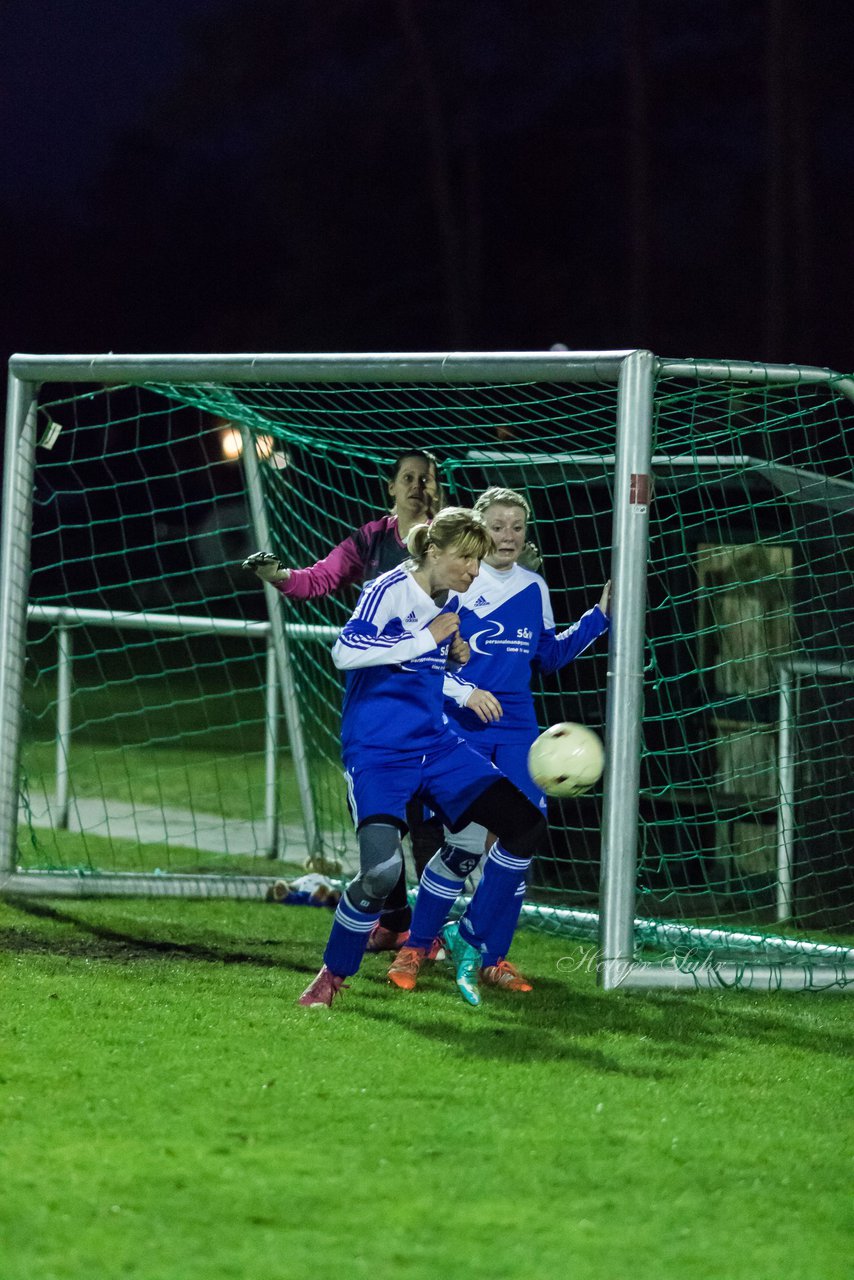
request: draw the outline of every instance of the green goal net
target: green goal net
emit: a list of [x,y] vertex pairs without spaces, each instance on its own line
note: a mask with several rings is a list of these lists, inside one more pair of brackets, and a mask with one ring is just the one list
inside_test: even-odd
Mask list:
[[241,471],[219,424],[209,416],[134,386],[51,386],[43,387],[38,415],[21,753],[19,865],[56,883],[63,875],[77,879],[81,891],[91,891],[101,875],[115,875],[130,893],[139,874],[163,879],[164,892],[183,876],[187,893],[225,875],[230,891],[256,891],[255,877],[272,875],[270,859],[303,847],[299,800],[287,783],[288,762],[276,703],[269,634],[261,600],[247,601],[236,562],[249,545]]
[[[340,773],[338,723],[342,682],[328,655],[332,639],[355,605],[356,591],[303,603],[273,598],[239,564],[264,539],[288,566],[310,564],[385,507],[388,464],[407,448],[428,448],[439,458],[446,500],[466,506],[489,484],[516,488],[527,496],[559,627],[595,603],[611,571],[619,393],[615,377],[517,376],[352,380],[235,378],[201,369],[198,378],[126,377],[118,385],[46,383],[40,391],[22,737],[18,866],[47,876],[155,873],[245,892],[310,856],[346,874],[355,852]],[[854,911],[854,665],[849,661],[854,613],[853,404],[834,379],[741,380],[662,366],[654,395],[640,794],[626,799],[637,808],[635,928],[639,947],[730,948],[799,960],[813,944],[845,947]],[[525,916],[546,926],[596,937],[603,810],[602,785],[584,797],[549,803],[550,851],[536,868]],[[559,674],[533,681],[539,722],[580,721],[605,736],[609,657],[604,640]],[[296,711],[282,717],[279,617]]]

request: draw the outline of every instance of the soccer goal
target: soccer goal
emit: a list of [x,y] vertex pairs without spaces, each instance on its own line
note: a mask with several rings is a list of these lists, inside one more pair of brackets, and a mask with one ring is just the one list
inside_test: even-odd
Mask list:
[[0,875],[5,893],[262,895],[283,869],[313,864],[346,874],[356,857],[339,765],[338,729],[341,683],[328,651],[356,596],[289,602],[238,567],[248,552],[269,546],[289,565],[309,564],[386,506],[388,465],[405,449],[430,448],[439,459],[446,500],[465,505],[491,483],[526,494],[559,626],[579,616],[614,579],[611,640],[535,687],[540,721],[578,720],[605,736],[604,785],[586,796],[550,803],[550,852],[536,868],[524,914],[529,923],[588,940],[604,986],[845,987],[854,980],[854,752],[854,664],[848,661],[854,624],[853,380],[820,368],[663,359],[637,351],[341,356],[14,356],[10,363],[4,491],[0,692],[6,746],[0,764]]

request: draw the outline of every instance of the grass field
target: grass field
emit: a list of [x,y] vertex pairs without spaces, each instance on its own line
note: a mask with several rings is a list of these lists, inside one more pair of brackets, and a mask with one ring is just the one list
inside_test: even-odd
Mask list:
[[437,965],[414,994],[389,988],[382,957],[370,957],[334,1010],[304,1011],[293,1002],[317,967],[330,920],[327,912],[266,904],[162,901],[2,903],[4,1192],[0,1200],[0,1275],[5,1279],[275,1280],[330,1277],[495,1280],[558,1276],[613,1280],[642,1275],[664,1280],[836,1280],[850,1276],[850,1004],[841,996],[604,994],[595,987],[593,949],[525,931],[518,938],[515,957],[537,980],[530,997],[488,991],[478,1011],[461,1003],[445,967]]

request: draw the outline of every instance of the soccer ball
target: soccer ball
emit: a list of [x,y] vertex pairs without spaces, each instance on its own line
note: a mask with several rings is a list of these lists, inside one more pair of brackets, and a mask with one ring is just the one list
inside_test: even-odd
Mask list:
[[590,789],[601,777],[604,763],[604,753],[602,743],[598,735],[580,724],[566,722],[553,725],[541,734],[531,746],[528,756],[528,769],[532,779],[547,795],[566,798],[581,795]]

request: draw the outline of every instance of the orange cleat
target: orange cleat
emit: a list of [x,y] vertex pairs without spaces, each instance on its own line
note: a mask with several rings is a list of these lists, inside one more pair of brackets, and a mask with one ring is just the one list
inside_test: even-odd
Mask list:
[[399,950],[388,972],[388,979],[390,983],[404,990],[411,990],[415,988],[421,965],[427,954],[423,949],[405,946]]
[[497,964],[485,967],[481,970],[481,983],[519,992],[530,992],[533,988],[530,982],[521,975],[514,965],[505,959],[500,959]]

